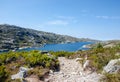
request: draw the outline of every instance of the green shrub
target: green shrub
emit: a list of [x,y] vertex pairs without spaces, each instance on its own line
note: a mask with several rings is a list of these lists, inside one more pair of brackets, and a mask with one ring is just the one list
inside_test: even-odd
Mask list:
[[16,79],[14,80],[10,79],[5,82],[22,82],[20,79]]
[[[36,50],[34,51],[30,51],[26,52],[28,51],[18,52],[12,52],[12,51],[5,53],[0,54],[0,81],[3,80],[7,79],[6,80],[6,82],[10,82],[11,82],[10,77],[10,75],[16,74],[18,71],[20,66],[23,66],[35,68],[35,69],[34,73],[36,74],[37,72],[37,75],[42,76],[40,75],[42,71],[43,72],[46,70],[40,70],[42,69],[38,67],[41,67],[48,70],[48,69],[52,69],[55,70],[59,68],[58,66],[59,66],[58,60],[53,56],[49,56],[46,54],[41,54],[40,51],[36,51]],[[5,82],[5,81],[2,81],[3,82]],[[6,70],[5,68],[6,66]]]
[[33,75],[38,75],[36,76],[41,77],[46,73],[50,71],[47,69],[45,69],[41,67],[36,67],[32,70],[29,70],[27,73],[28,76]]
[[101,79],[101,82],[104,82],[102,81],[107,82],[120,82],[120,73],[114,74],[105,73],[104,75],[107,77],[103,79]]
[[5,81],[8,75],[6,71],[5,66],[1,65],[3,66],[0,66],[0,81],[3,82]]
[[75,53],[73,52],[62,51],[59,51],[55,52],[49,52],[56,57],[64,57],[68,58]]

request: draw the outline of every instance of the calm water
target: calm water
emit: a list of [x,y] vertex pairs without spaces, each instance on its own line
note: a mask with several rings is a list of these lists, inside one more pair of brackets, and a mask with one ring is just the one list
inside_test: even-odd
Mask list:
[[89,44],[93,44],[93,42],[74,42],[76,43],[71,43],[57,44],[47,44],[41,47],[34,47],[30,48],[22,49],[22,51],[25,50],[27,51],[32,50],[37,50],[50,51],[71,51],[69,52],[80,50],[86,50],[89,48],[83,48],[83,46]]

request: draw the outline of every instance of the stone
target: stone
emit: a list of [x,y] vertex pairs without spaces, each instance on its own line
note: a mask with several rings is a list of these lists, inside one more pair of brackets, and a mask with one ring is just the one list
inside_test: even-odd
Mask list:
[[120,56],[120,52],[118,52],[114,55],[116,56]]
[[76,58],[75,61],[77,62],[78,61],[82,61],[84,59],[82,58]]
[[89,69],[90,67],[91,69],[91,61],[90,60],[86,60],[84,64],[83,65],[83,69],[84,71]]
[[21,67],[20,66],[19,71],[18,73],[11,76],[11,79],[21,79],[26,77],[26,74],[28,70],[31,70],[29,68]]
[[[120,71],[120,59],[116,59],[109,61],[109,62],[103,69],[103,74],[104,72],[109,73],[116,73]],[[119,64],[118,65],[118,63],[119,63]]]
[[49,74],[54,74],[53,70],[49,70]]
[[[24,79],[28,82],[44,82],[40,80],[39,81],[39,77],[35,75],[32,75]],[[47,78],[45,82],[48,82]]]

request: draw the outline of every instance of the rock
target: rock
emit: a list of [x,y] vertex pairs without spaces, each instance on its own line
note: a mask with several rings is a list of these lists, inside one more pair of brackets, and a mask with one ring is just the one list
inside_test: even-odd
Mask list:
[[112,48],[116,46],[113,44],[108,44],[102,47],[105,48]]
[[89,69],[90,67],[91,69],[91,61],[90,60],[86,60],[84,64],[83,65],[83,69],[84,71]]
[[82,58],[76,58],[75,61],[77,62],[78,61],[82,61],[84,59]]
[[[38,76],[34,75],[32,75],[24,79],[28,81],[26,82],[44,82],[42,81],[40,81]],[[45,81],[46,82],[47,82],[47,80]]]
[[49,74],[54,74],[53,70],[49,70]]
[[120,52],[118,52],[114,55],[116,56],[120,56]]
[[[111,73],[116,73],[120,71],[120,59],[116,59],[109,61],[109,62],[103,69],[103,74],[104,72]],[[118,65],[118,63],[119,63],[119,64]]]
[[26,77],[26,74],[28,70],[31,70],[29,69],[24,67],[20,67],[19,70],[19,72],[18,73],[11,76],[11,79],[21,79]]

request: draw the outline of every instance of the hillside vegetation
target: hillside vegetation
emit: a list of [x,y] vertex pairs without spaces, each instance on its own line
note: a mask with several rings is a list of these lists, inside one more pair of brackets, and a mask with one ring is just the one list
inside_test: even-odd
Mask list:
[[[114,46],[116,47],[108,48],[102,48],[104,47],[100,44],[99,43],[96,47],[89,50],[84,51],[72,52],[58,51],[60,52],[48,52],[52,55],[43,54],[39,51],[19,52],[9,52],[0,54],[0,78],[1,82],[10,82],[14,81],[10,79],[10,77],[12,74],[16,74],[18,71],[19,67],[23,66],[25,67],[32,68],[30,67],[35,68],[27,74],[29,76],[33,74],[38,76],[39,78],[39,79],[44,76],[44,75],[47,71],[49,73],[50,68],[51,69],[55,71],[59,71],[59,62],[57,58],[60,57],[65,57],[69,59],[79,58],[83,58],[87,55],[88,56],[88,60],[92,60],[92,65],[98,73],[102,73],[103,69],[103,67],[107,65],[109,61],[115,59],[119,59],[120,57],[120,45]],[[106,73],[104,74],[106,77],[106,81],[104,82],[119,82],[120,80],[120,72],[116,73],[115,75],[115,73],[111,74]],[[82,65],[85,60],[84,60],[80,62]],[[117,64],[118,65],[120,65],[119,61]]]
[[3,24],[4,25],[0,25],[0,48],[1,50],[6,49],[16,49],[22,47],[31,47],[36,46],[34,47],[40,46],[44,44],[57,43],[62,43],[73,42],[88,41],[96,41],[94,40],[82,38],[81,39],[65,35],[61,35],[47,32],[39,31],[31,29],[24,28],[17,26],[13,25]]
[[36,75],[40,78],[42,78],[46,72],[47,74],[51,68],[53,70],[55,71],[59,70],[59,61],[53,56],[48,56],[47,54],[43,54],[39,51],[35,51],[23,52],[14,52],[10,51],[10,52],[0,54],[0,82],[12,82],[11,78],[11,74],[12,75],[18,72],[18,71],[21,66],[29,68],[33,68],[33,70],[29,71],[30,72],[26,75],[28,76],[32,75]]

